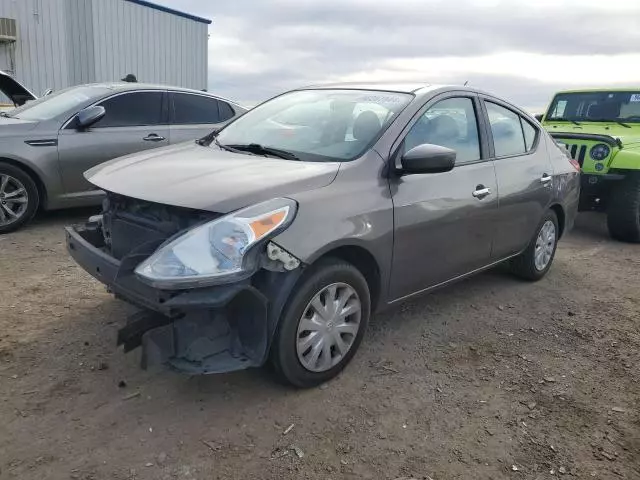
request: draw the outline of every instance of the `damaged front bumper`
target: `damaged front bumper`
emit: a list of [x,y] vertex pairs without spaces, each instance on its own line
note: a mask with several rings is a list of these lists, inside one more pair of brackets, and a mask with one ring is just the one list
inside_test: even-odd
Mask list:
[[251,279],[235,284],[186,290],[160,290],[141,282],[134,273],[136,266],[156,249],[161,242],[149,242],[132,251],[119,261],[107,252],[100,227],[90,224],[65,228],[68,252],[80,266],[104,284],[118,297],[144,310],[128,318],[127,325],[118,331],[118,344],[124,346],[125,352],[142,346],[142,368],[161,363],[190,374],[220,373],[260,366],[266,361],[270,341],[287,296],[295,281],[297,273],[291,272],[284,273],[268,272],[256,281]]

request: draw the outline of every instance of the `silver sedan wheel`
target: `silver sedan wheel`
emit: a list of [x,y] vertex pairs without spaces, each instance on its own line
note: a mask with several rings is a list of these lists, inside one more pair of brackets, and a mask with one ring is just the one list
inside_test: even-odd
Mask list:
[[534,259],[535,268],[539,271],[543,271],[548,265],[553,254],[556,242],[556,228],[553,222],[548,219],[543,225],[536,240]]
[[0,226],[8,225],[20,219],[25,213],[27,209],[29,200],[27,191],[24,185],[17,179],[7,174],[0,174]]
[[353,345],[359,330],[362,311],[361,301],[355,289],[346,283],[335,283],[325,287],[316,294],[306,307],[298,325],[296,341],[296,347],[298,359],[304,368],[313,372],[323,372],[329,370],[341,362]]

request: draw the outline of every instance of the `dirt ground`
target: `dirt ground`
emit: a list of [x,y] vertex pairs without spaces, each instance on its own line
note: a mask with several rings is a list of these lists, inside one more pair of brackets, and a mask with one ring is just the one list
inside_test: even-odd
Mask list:
[[497,269],[376,316],[359,353],[341,377],[319,388],[302,392],[276,385],[265,371],[255,370],[221,376],[189,377],[166,371],[141,372],[136,353],[124,354],[115,347],[116,331],[132,308],[108,296],[103,287],[74,265],[65,252],[61,227],[90,215],[88,210],[41,217],[26,230],[0,237],[0,479],[400,479],[550,479],[555,478],[640,479],[640,246],[610,241],[600,215],[581,215],[576,229],[561,242],[552,272],[536,285],[518,281]]

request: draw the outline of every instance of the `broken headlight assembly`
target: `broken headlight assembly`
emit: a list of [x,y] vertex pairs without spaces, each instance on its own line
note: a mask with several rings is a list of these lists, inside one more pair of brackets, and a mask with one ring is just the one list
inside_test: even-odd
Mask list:
[[260,246],[289,226],[295,217],[297,210],[297,203],[290,199],[281,198],[271,200],[245,208],[194,228],[162,246],[148,258],[137,266],[135,273],[144,282],[159,289],[187,289],[229,283],[247,278],[255,273],[259,265]]

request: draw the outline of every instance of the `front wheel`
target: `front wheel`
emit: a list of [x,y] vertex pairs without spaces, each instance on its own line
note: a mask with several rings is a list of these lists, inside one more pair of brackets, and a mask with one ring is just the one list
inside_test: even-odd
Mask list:
[[369,321],[371,307],[370,294],[367,282],[359,270],[349,263],[336,259],[326,259],[313,266],[297,287],[289,300],[280,320],[271,349],[271,361],[278,376],[285,382],[301,388],[313,387],[334,377],[345,367],[356,353]]
[[524,279],[532,281],[536,281],[544,277],[550,268],[554,258],[557,246],[559,235],[559,229],[557,217],[554,211],[549,210],[542,219],[531,242],[525,251],[510,261],[511,270],[514,274]]
[[0,162],[0,234],[8,233],[18,229],[30,220],[36,212],[39,204],[38,190],[33,180],[29,175],[19,168],[10,164]]
[[624,180],[620,185],[615,187],[611,194],[608,208],[607,219],[608,229],[611,237],[617,240],[636,243],[640,243],[640,176],[634,176]]

